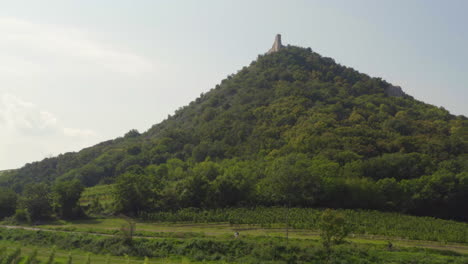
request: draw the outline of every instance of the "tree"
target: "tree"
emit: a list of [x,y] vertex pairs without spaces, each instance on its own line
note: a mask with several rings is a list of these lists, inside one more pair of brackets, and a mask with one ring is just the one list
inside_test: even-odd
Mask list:
[[320,218],[320,222],[319,226],[320,228],[320,235],[323,245],[329,253],[332,246],[343,242],[344,238],[348,235],[349,231],[345,218],[343,214],[335,210],[327,209],[322,214]]
[[17,200],[17,196],[15,192],[13,190],[6,188],[0,188],[0,219],[4,218],[5,217],[12,216],[15,212]]
[[402,188],[394,178],[387,178],[377,181],[376,184],[382,201],[380,201],[381,204],[381,208],[390,210],[394,210],[400,207],[400,205],[405,199],[405,197]]
[[289,155],[275,159],[271,165],[267,169],[268,178],[265,179],[267,183],[267,192],[271,197],[269,198],[281,204],[312,205],[316,200],[321,178],[312,174],[310,170],[310,161],[305,154],[289,154]]
[[239,205],[240,203],[249,201],[254,189],[253,178],[253,170],[249,166],[248,162],[238,162],[226,167],[223,174],[217,177],[211,184],[213,198],[212,203],[222,207]]
[[154,207],[158,198],[159,188],[160,190],[159,181],[154,177],[152,177],[145,173],[143,169],[139,166],[132,166],[123,174],[118,177],[114,188],[116,211],[124,213],[128,213],[133,215],[137,215],[141,211],[150,209]]
[[31,221],[35,221],[40,220],[47,219],[51,217],[53,212],[51,204],[50,194],[49,187],[42,183],[38,184],[31,184],[26,186],[24,193],[20,200],[20,209],[25,209],[29,216]]
[[179,182],[181,182],[179,186],[179,199],[182,206],[189,207],[202,207],[206,206],[209,190],[209,181],[206,176],[201,175],[197,174],[194,174]]
[[193,168],[193,174],[199,176],[206,177],[209,181],[213,181],[217,178],[221,171],[220,166],[214,162],[210,161],[206,161],[196,164]]
[[90,187],[96,185],[103,177],[104,179],[105,173],[104,169],[102,166],[98,166],[95,164],[90,163],[84,166],[78,170],[76,175],[75,178],[79,179],[85,186]]
[[140,136],[140,134],[138,130],[136,129],[132,129],[128,131],[124,136],[124,138],[134,138]]
[[79,180],[76,179],[71,181],[60,181],[56,182],[52,189],[52,195],[54,208],[58,215],[62,218],[72,218],[78,216],[80,208],[78,202],[83,191],[84,187]]

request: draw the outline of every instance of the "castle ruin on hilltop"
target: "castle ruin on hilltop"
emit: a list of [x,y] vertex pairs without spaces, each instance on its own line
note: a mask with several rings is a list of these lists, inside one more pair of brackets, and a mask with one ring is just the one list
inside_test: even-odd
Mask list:
[[281,39],[281,35],[279,34],[277,34],[275,38],[275,39],[274,43],[272,47],[267,53],[268,54],[269,54],[279,51],[281,48],[285,48],[284,47],[282,44]]
[[[398,97],[403,97],[407,95],[402,89],[400,86],[395,86],[390,84],[389,86],[384,88],[384,91],[387,96]],[[275,36],[275,40],[271,49],[270,48],[266,54],[271,54],[277,52],[285,47],[282,44],[281,38],[281,34],[278,34]]]

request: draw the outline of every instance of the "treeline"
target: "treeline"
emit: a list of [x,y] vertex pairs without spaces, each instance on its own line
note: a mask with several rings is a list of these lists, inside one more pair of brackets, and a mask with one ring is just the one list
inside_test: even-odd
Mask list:
[[308,49],[289,47],[273,54],[260,57],[249,66],[230,76],[214,88],[145,133],[131,130],[124,136],[75,153],[70,153],[27,165],[18,170],[5,173],[0,176],[0,184],[12,189],[19,194],[25,193],[27,184],[44,183],[50,187],[56,182],[77,180],[86,187],[117,182],[118,211],[135,214],[141,211],[196,207],[213,208],[237,206],[268,205],[314,206],[387,210],[455,219],[467,219],[468,157],[468,122],[466,116],[452,116],[447,110],[422,103],[408,96],[390,97],[384,92],[390,84],[378,78],[373,78],[341,65]]
[[[271,206],[354,208],[394,211],[419,215],[430,215],[442,218],[467,219],[466,203],[468,192],[468,174],[458,169],[463,165],[453,161],[441,163],[434,173],[413,179],[407,179],[358,177],[360,171],[367,171],[373,169],[376,163],[392,164],[401,172],[405,171],[404,164],[416,154],[390,154],[363,162],[361,161],[343,165],[322,156],[309,157],[304,154],[291,154],[270,160],[240,161],[233,159],[220,162],[207,161],[191,164],[178,159],[171,159],[167,163],[145,167],[133,166],[117,178],[111,192],[113,203],[109,213],[122,213],[137,216],[145,212],[166,211],[189,207],[211,208]],[[51,187],[43,183],[27,185],[23,193],[18,196],[14,191],[4,188],[0,191],[0,217],[14,216],[21,221],[35,221],[52,217],[67,218],[79,217],[84,215],[78,203],[84,187],[77,179],[70,181],[57,180]],[[90,210],[95,213],[101,212],[98,196],[96,201],[92,201]]]
[[[290,154],[269,161],[265,160],[248,161],[226,160],[219,163],[208,161],[197,163],[192,166],[178,159],[172,159],[166,164],[148,166],[144,169],[138,166],[131,167],[128,171],[117,178],[115,186],[115,194],[116,210],[137,216],[140,212],[173,210],[179,208],[195,207],[200,208],[212,208],[266,206],[357,208],[395,211],[419,215],[430,215],[443,218],[468,219],[467,211],[463,209],[468,198],[468,174],[455,169],[461,164],[454,162],[441,163],[436,171],[431,174],[412,179],[357,177],[358,171],[372,170],[374,163],[380,163],[381,159],[398,160],[405,164],[412,154],[394,154],[377,158],[368,162],[357,162],[342,166],[338,163],[321,156],[309,157],[304,154]],[[393,163],[400,171],[404,171],[403,164]]]
[[8,221],[13,222],[20,222],[37,223],[38,221],[54,219],[54,218],[69,219],[81,217],[85,216],[85,213],[78,202],[85,187],[77,179],[70,181],[57,181],[51,187],[43,183],[31,184],[27,185],[21,195],[16,194],[13,190],[5,188],[0,188],[0,219],[4,218]]

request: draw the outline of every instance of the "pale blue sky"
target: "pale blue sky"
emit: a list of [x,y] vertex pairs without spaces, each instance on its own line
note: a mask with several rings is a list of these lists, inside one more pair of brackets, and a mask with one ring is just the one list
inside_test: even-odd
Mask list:
[[468,115],[467,97],[468,79],[468,1],[396,1],[350,0],[336,1],[127,1],[90,1],[86,0],[26,1],[16,0],[0,2],[0,169],[15,168],[32,161],[67,151],[75,151],[98,142],[120,136],[133,127],[144,131],[215,85],[227,75],[235,72],[269,49],[277,32],[282,34],[284,43],[311,48],[322,55],[334,58],[338,62],[403,87],[404,91],[418,99],[447,109],[456,114]]

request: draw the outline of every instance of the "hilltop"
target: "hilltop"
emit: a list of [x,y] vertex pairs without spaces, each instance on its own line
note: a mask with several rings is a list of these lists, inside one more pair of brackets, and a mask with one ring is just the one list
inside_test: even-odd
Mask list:
[[468,210],[463,210],[468,202],[467,117],[451,115],[447,110],[421,102],[406,94],[399,87],[344,66],[307,48],[280,45],[276,51],[260,56],[248,66],[229,76],[218,85],[186,106],[180,108],[170,117],[141,134],[133,129],[123,136],[74,153],[68,153],[28,164],[20,169],[3,173],[0,178],[1,184],[21,193],[27,185],[41,183],[52,185],[58,181],[77,179],[86,186],[114,183],[121,186],[131,183],[143,196],[132,199],[123,196],[118,210],[137,214],[142,211],[191,207],[215,208],[220,207],[266,205],[281,205],[371,209],[395,211],[453,219],[468,219]]

